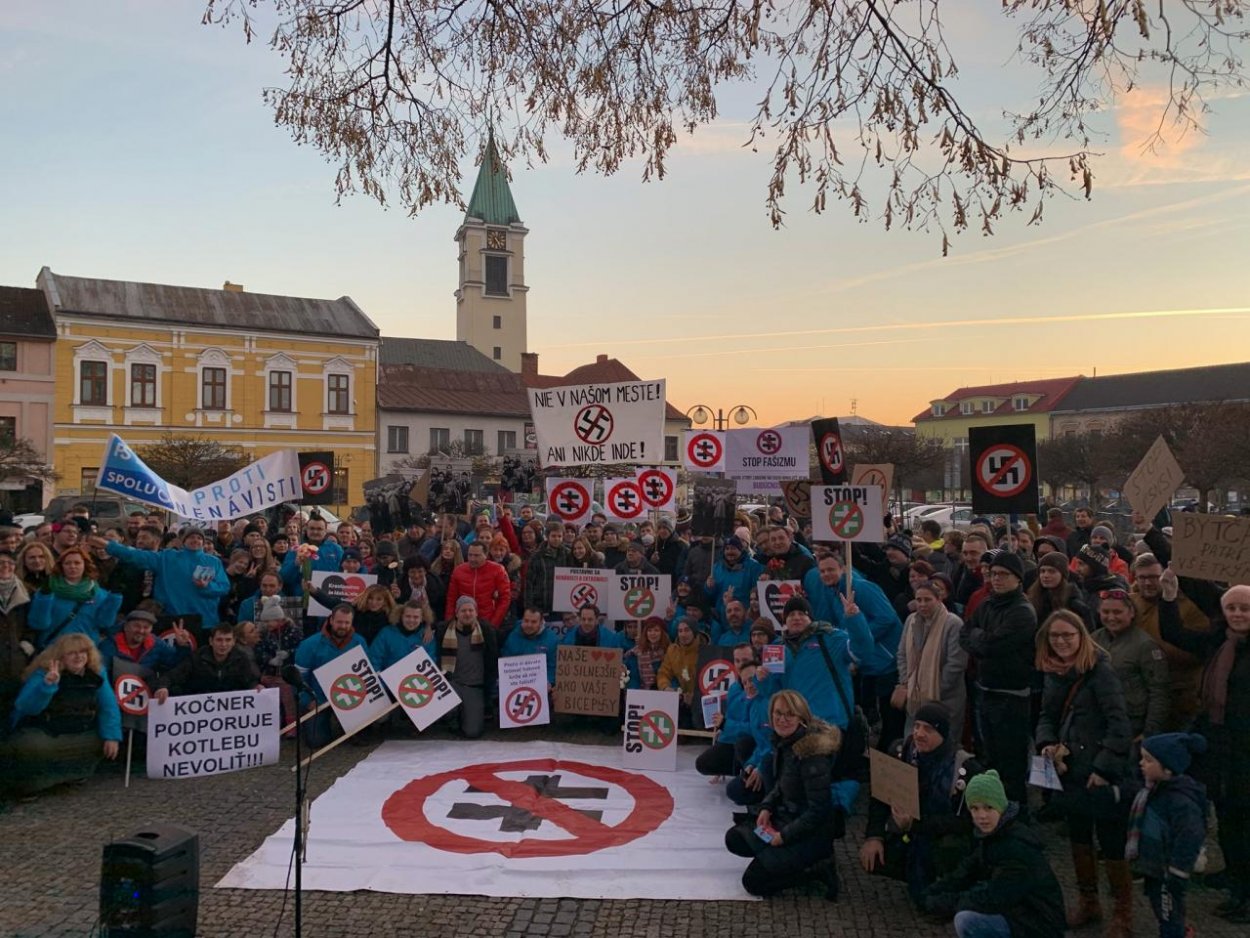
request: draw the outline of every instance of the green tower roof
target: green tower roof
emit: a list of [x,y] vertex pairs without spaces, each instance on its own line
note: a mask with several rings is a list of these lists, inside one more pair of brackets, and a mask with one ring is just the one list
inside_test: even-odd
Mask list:
[[476,181],[466,213],[466,219],[470,217],[481,219],[489,224],[505,225],[521,221],[511,194],[505,169],[497,150],[491,133],[488,138]]

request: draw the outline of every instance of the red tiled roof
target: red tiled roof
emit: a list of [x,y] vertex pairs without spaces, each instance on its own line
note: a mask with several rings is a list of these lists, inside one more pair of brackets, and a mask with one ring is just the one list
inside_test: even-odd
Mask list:
[[[1052,412],[1081,379],[1081,375],[1070,377],[1015,382],[995,385],[960,388],[940,399],[947,404],[947,413],[942,417],[933,416],[931,406],[911,419],[913,423],[971,416],[995,416],[1027,413],[1032,414]],[[985,413],[978,409],[971,415],[961,414],[958,404],[966,400],[979,400],[987,398],[1001,398],[1003,402],[993,412]],[[1014,410],[1013,397],[1019,395],[1037,396],[1037,400],[1025,411]]]
[[440,369],[407,365],[383,365],[378,386],[378,407],[385,409],[481,415],[528,417],[530,413],[528,395],[518,376],[510,372],[490,373]]
[[[615,383],[642,380],[620,360],[600,354],[595,361],[578,367],[562,376],[554,375],[535,374],[521,375],[528,387],[545,388],[569,385],[601,383]],[[671,403],[666,401],[666,420],[690,420],[681,410]]]

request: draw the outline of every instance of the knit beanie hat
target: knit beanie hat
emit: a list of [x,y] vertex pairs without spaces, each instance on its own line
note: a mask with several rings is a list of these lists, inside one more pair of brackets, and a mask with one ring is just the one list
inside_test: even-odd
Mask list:
[[885,545],[886,550],[893,549],[897,550],[909,558],[912,556],[912,545],[909,539],[900,535],[896,535],[889,538]]
[[1079,551],[1077,558],[1088,566],[1092,574],[1096,576],[1106,575],[1110,560],[1109,554],[1104,548],[1091,544],[1086,544]]
[[991,569],[996,568],[1005,569],[1019,580],[1023,580],[1024,576],[1023,562],[1015,552],[1008,550],[999,550],[994,552],[990,564]]
[[285,620],[287,616],[280,597],[274,596],[272,597],[262,597],[260,601],[261,608],[257,617],[257,621],[262,622],[268,622]]
[[786,603],[783,610],[783,621],[792,612],[801,612],[811,616],[812,612],[810,604],[804,597],[795,595],[790,598]]
[[1092,528],[1091,533],[1091,538],[1094,536],[1101,536],[1109,544],[1115,544],[1116,540],[1114,532],[1109,526],[1099,524]]
[[1153,735],[1142,742],[1142,748],[1174,774],[1182,774],[1189,768],[1193,755],[1205,752],[1207,748],[1206,738],[1198,734],[1186,733],[1167,733]]
[[945,740],[948,736],[950,731],[951,713],[945,705],[937,701],[930,701],[921,705],[914,715],[914,720],[923,722],[933,727]]
[[1066,580],[1068,571],[1068,561],[1065,555],[1057,551],[1053,551],[1042,556],[1038,562],[1040,567],[1047,567],[1059,571],[1061,575],[1062,579]]
[[463,595],[457,600],[455,607],[457,613],[462,608],[466,606],[472,606],[476,611],[477,607],[477,603],[473,596]]
[[1003,786],[998,774],[994,769],[973,777],[968,783],[965,792],[965,802],[970,806],[979,804],[988,806],[1000,812],[1004,812],[1008,804],[1008,800]]

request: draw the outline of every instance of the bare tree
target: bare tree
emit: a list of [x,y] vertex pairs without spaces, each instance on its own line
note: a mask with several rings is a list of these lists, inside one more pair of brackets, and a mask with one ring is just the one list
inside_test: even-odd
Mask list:
[[905,488],[933,489],[942,487],[943,471],[947,461],[947,453],[940,439],[919,436],[910,428],[885,428],[866,431],[862,437],[846,445],[852,464],[872,464],[889,463],[893,465],[895,495],[899,504],[903,502],[902,494]]
[[1098,509],[1100,500],[1099,484],[1115,476],[1117,471],[1116,446],[1103,437],[1090,434],[1078,434],[1039,441],[1038,450],[1039,478],[1056,489],[1066,486],[1080,486],[1088,490],[1090,506]]
[[152,470],[168,482],[189,490],[218,481],[244,467],[251,459],[240,450],[225,446],[208,438],[167,433],[156,443],[136,449],[137,454]]
[[0,482],[29,479],[35,481],[48,482],[56,480],[58,476],[30,440],[23,438],[0,438]]
[[[942,15],[954,9],[953,0],[573,0],[563,3],[492,0],[206,0],[205,24],[239,24],[249,42],[263,29],[273,50],[287,60],[288,87],[266,89],[263,97],[298,143],[315,145],[338,164],[337,193],[362,192],[386,204],[393,189],[411,214],[436,201],[460,203],[459,165],[475,135],[493,125],[505,156],[546,161],[548,136],[562,136],[573,145],[577,169],[613,173],[628,159],[641,158],[643,180],[663,177],[669,152],[680,137],[719,116],[718,92],[728,84],[750,85],[759,105],[742,142],[751,148],[774,147],[765,207],[774,226],[783,223],[787,184],[813,183],[811,208],[821,213],[832,196],[859,218],[942,232],[944,252],[949,234],[973,226],[989,234],[1008,211],[1040,222],[1045,199],[1069,184],[1089,197],[1093,184],[1090,116],[1149,73],[1168,83],[1159,126],[1196,127],[1212,90],[1240,83],[1245,74],[1239,50],[1250,0],[1002,0],[1001,14],[1019,25],[1017,47],[999,51],[1032,74],[1034,89],[1020,102],[1000,101],[1006,132],[983,129],[956,84],[959,64],[947,42]],[[884,184],[875,191],[866,183],[875,174]]]

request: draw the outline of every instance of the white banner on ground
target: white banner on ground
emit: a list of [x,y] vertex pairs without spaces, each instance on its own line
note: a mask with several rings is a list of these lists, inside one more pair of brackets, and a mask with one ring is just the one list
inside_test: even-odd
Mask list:
[[363,647],[354,646],[341,655],[313,671],[314,677],[329,702],[345,733],[353,733],[372,722],[388,710],[391,702]]
[[577,612],[583,605],[592,604],[602,609],[606,602],[611,584],[612,572],[607,570],[556,567],[553,581],[552,608],[554,612]]
[[726,477],[737,479],[760,476],[783,479],[796,478],[808,478],[810,461],[809,446],[811,437],[809,425],[790,427],[736,429],[727,431],[725,465],[724,470]]
[[856,486],[811,486],[811,494],[813,539],[820,541],[882,542],[885,538],[883,514],[882,487],[875,485]]
[[614,463],[644,463],[662,459],[665,415],[665,379],[529,389],[530,405],[537,437],[540,463],[544,466],[600,465]]
[[665,574],[613,574],[606,609],[607,618],[616,620],[643,619],[653,616],[664,617],[670,600],[671,588],[671,578]]
[[501,728],[517,728],[550,724],[550,710],[548,696],[547,654],[499,657],[499,719]]
[[153,699],[148,708],[147,751],[146,762],[148,778],[188,778],[219,774],[278,763],[280,747],[280,695],[277,688],[215,693],[168,698],[163,704]]
[[419,731],[423,731],[461,703],[461,699],[437,665],[423,648],[418,647],[402,659],[380,673],[382,680],[400,705],[400,709],[410,718]]
[[623,765],[628,768],[667,771],[676,771],[678,751],[677,740],[679,694],[675,691],[649,691],[630,689],[626,695],[625,723],[622,747]]
[[[544,742],[422,741],[384,743],[313,802],[303,888],[336,892],[364,890],[409,894],[470,894],[505,897],[624,899],[750,900],[740,883],[747,862],[723,849],[731,806],[721,790],[694,771],[695,746],[678,753],[679,772],[651,776],[622,768],[621,748]],[[223,888],[284,889],[295,821],[290,820],[216,885]]]
[[[344,573],[325,571],[314,571],[309,578],[314,588],[325,594],[326,599],[332,600],[334,605],[343,602],[353,603],[364,590],[377,583],[377,575],[362,573]],[[330,616],[333,606],[327,607],[310,596],[307,611],[308,615],[315,617]]]

